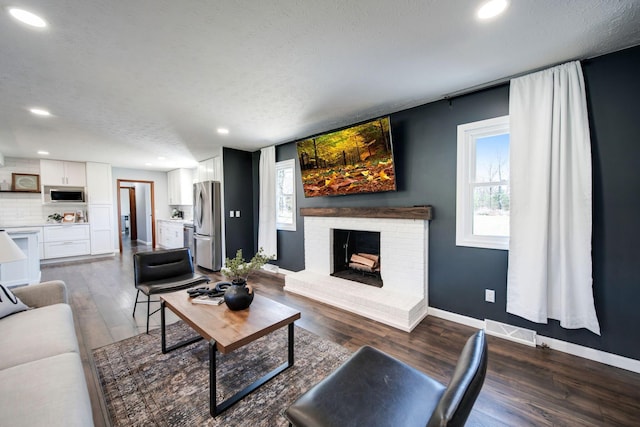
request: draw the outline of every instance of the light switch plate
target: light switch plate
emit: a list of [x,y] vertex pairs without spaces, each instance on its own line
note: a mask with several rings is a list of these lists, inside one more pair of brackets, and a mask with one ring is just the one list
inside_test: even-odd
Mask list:
[[487,289],[485,289],[485,301],[488,302],[495,303],[495,290]]

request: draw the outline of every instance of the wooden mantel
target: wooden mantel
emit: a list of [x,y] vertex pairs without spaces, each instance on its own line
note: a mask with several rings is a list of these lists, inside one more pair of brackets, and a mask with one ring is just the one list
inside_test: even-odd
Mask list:
[[432,206],[426,204],[425,206],[403,207],[365,207],[359,208],[355,207],[351,208],[300,208],[300,215],[305,216],[338,217],[373,218],[417,219],[422,220],[432,220]]

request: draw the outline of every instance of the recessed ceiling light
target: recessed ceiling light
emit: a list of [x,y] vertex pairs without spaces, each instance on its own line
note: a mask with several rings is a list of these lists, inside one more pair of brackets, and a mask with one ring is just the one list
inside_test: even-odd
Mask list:
[[504,12],[508,6],[508,0],[490,0],[482,5],[477,12],[477,17],[483,20],[492,18]]
[[30,108],[29,110],[32,114],[42,116],[51,116],[51,113],[47,110],[40,108]]
[[40,150],[36,152],[38,153],[36,154],[43,155],[47,155],[51,154],[47,151]]
[[33,27],[39,28],[43,28],[47,26],[47,22],[39,16],[33,13],[23,9],[15,8],[9,8],[8,11],[11,16],[23,23]]
[[145,166],[152,166],[152,163],[145,163]]
[[161,156],[160,157],[159,155],[158,160],[162,160],[160,161],[167,159],[165,157]]
[[219,134],[223,134],[224,135],[229,134],[229,130],[225,128],[218,128],[217,131]]

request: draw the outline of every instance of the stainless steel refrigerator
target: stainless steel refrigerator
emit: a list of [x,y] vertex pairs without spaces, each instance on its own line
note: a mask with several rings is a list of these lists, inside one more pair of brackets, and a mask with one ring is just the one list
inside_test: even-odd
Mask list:
[[196,265],[214,271],[218,271],[222,268],[221,215],[220,183],[215,181],[206,181],[194,184],[194,242],[195,252],[194,256]]

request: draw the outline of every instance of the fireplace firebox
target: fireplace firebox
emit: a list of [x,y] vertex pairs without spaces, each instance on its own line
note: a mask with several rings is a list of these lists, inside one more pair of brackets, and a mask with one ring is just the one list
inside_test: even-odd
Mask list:
[[354,281],[376,287],[381,288],[383,285],[381,274],[380,245],[380,232],[354,230],[333,229],[333,269],[332,276]]

